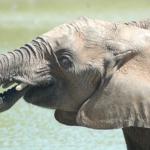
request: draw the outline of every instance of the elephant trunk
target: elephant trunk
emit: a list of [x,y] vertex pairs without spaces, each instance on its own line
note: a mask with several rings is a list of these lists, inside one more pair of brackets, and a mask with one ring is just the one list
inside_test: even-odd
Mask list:
[[22,47],[20,49],[16,49],[13,51],[6,54],[1,54],[0,57],[0,85],[2,84],[7,85],[7,83],[9,83],[14,80],[22,80],[22,82],[26,82],[30,84],[32,83],[29,81],[33,80],[33,76],[35,79],[35,72],[38,71],[43,68],[46,67],[46,57],[49,55],[47,55],[49,52],[46,44],[43,42],[41,37],[39,37],[35,40],[34,40],[30,43],[26,44]]
[[19,72],[23,71],[24,64],[28,64],[29,63],[28,61],[29,57],[22,49],[18,49],[11,52],[10,52],[6,54],[1,54],[0,57],[0,84],[3,84],[4,86],[11,82],[13,78],[14,77],[19,74]]
[[[40,37],[28,44],[26,44],[22,47],[6,54],[1,54],[0,57],[0,86],[1,84],[3,88],[6,88],[15,83],[19,84],[8,90],[2,94],[0,94],[0,112],[4,111],[8,109],[15,104],[16,101],[23,96],[26,90],[28,85],[32,86],[37,83],[36,82],[40,82],[46,78],[44,75],[47,68],[47,64],[45,62],[45,57],[47,56],[48,48],[45,41]],[[31,81],[35,81],[35,82],[31,82]]]
[[[1,84],[3,88],[6,88],[10,86],[10,85],[15,83],[14,78],[17,75],[19,75],[19,72],[23,71],[23,68],[24,64],[30,63],[27,61],[29,58],[29,56],[24,52],[20,49],[16,50],[12,51],[14,52],[10,52],[6,54],[1,54],[0,57],[0,86]],[[6,111],[7,110],[16,103],[16,101],[23,95],[16,91],[16,87],[12,87],[14,88],[7,90],[9,91],[4,92],[1,94],[0,95],[0,112]],[[22,73],[23,75],[23,72]]]

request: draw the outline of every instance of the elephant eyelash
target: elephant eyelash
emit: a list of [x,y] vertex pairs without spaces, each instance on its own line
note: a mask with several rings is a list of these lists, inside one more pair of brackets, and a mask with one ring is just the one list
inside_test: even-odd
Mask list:
[[58,59],[60,66],[67,70],[68,69],[72,67],[73,65],[73,63],[69,56],[65,55],[61,55]]
[[58,61],[63,58],[65,58],[69,60],[69,61],[73,63],[73,56],[71,50],[65,49],[61,49],[57,51],[56,52],[55,54],[58,60]]

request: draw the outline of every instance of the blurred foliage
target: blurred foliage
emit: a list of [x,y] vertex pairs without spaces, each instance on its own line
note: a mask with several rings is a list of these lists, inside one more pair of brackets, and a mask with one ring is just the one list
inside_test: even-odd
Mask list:
[[28,12],[26,11],[35,12],[59,12],[64,12],[83,11],[81,10],[88,11],[106,11],[119,9],[124,10],[131,10],[135,9],[137,10],[150,7],[150,1],[148,0],[58,0],[60,1],[54,0],[1,0],[0,3],[0,11],[11,12],[15,11],[20,12]]
[[107,20],[128,20],[139,19],[148,17],[147,14],[150,14],[150,0],[104,0],[55,0],[0,0],[0,51],[10,50],[20,46],[25,43],[29,41],[35,37],[49,30],[55,26],[79,17],[80,16],[87,16],[100,19]]

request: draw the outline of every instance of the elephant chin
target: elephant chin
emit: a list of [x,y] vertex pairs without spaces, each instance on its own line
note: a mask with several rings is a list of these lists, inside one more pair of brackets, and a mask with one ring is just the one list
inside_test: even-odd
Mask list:
[[76,120],[77,112],[73,112],[58,110],[56,110],[54,116],[55,114],[55,119],[61,123],[66,125],[73,126],[78,126],[78,123],[77,125]]

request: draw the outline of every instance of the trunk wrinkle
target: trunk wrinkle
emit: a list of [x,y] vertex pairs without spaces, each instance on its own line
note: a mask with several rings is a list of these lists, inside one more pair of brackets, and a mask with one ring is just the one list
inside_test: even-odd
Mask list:
[[31,44],[25,44],[25,48],[26,46],[28,50],[29,48],[30,50],[33,54],[36,59],[38,55],[37,55],[36,51],[36,47]]
[[36,41],[38,40],[33,40],[34,47],[35,46],[38,50],[38,54],[39,54],[41,59],[44,59],[44,53],[43,52],[41,53],[40,49],[42,49],[41,46],[40,42]]
[[30,80],[30,81],[34,80],[35,76],[36,78],[37,76],[35,73],[35,71],[39,69],[38,67],[45,67],[47,60],[47,56],[49,61],[52,50],[52,49],[48,41],[43,38],[45,37],[38,37],[32,41],[31,42],[26,44],[19,49],[15,49],[15,50],[6,54],[1,54],[0,57],[0,71],[1,69],[0,76],[0,85],[3,83],[7,82],[5,81],[10,81],[10,78],[20,77],[20,79],[27,78],[24,80]]

